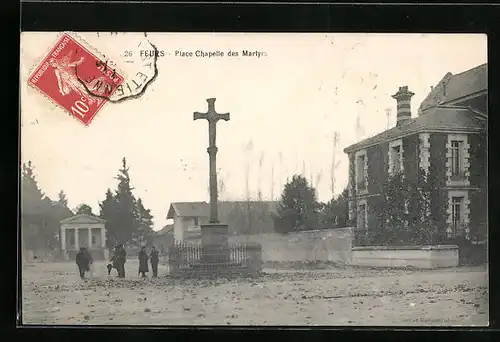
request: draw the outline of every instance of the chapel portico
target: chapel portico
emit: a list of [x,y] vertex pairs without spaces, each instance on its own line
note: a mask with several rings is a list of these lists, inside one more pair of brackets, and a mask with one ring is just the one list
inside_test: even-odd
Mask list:
[[108,259],[108,251],[106,247],[105,220],[92,215],[80,214],[61,221],[61,235],[60,233],[61,248],[63,252],[63,257],[67,260],[74,260],[77,252],[79,251],[80,247],[86,247],[89,251],[95,260],[104,259]]

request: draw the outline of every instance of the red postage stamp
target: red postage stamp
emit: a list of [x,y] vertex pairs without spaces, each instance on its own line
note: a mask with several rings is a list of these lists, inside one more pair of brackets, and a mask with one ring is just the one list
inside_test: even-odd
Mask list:
[[101,60],[71,36],[65,33],[61,37],[29,78],[29,84],[39,90],[85,125],[87,126],[106,103],[115,90],[124,80],[123,76],[119,75],[116,71],[108,66],[106,62]]

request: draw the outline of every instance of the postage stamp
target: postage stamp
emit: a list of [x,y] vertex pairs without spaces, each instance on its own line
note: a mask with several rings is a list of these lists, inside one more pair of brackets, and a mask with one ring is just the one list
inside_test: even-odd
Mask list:
[[29,78],[29,84],[41,92],[58,105],[63,108],[83,124],[87,126],[107,102],[109,97],[124,81],[124,77],[96,56],[73,37],[65,32]]

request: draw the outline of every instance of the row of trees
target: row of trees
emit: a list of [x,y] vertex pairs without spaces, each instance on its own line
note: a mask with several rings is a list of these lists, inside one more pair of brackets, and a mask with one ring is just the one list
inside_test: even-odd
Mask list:
[[[22,164],[21,185],[21,221],[22,241],[25,249],[53,249],[60,246],[59,237],[60,221],[77,214],[83,214],[94,215],[91,207],[87,204],[81,204],[74,211],[69,209],[67,196],[62,189],[59,193],[57,201],[53,201],[42,192],[35,177],[34,167],[30,161]],[[129,170],[125,158],[122,159],[122,167],[117,174],[118,185],[116,190],[107,189],[104,200],[100,204],[100,217],[106,220],[107,236],[107,246],[113,246],[118,243],[136,246],[149,243],[153,235],[153,217],[149,209],[145,207],[141,198],[136,198],[133,193],[133,189],[130,184]]]
[[307,230],[324,229],[346,227],[348,218],[348,190],[346,189],[336,198],[332,198],[328,203],[322,203],[317,200],[315,188],[309,184],[306,178],[300,175],[294,175],[290,181],[285,184],[284,188],[278,208],[278,216],[275,222],[275,231],[279,233],[286,233]]
[[73,212],[68,207],[68,202],[64,190],[59,192],[57,200],[53,200],[46,196],[39,187],[34,172],[34,167],[30,161],[22,164],[21,175],[21,224],[22,242],[27,249],[53,249],[59,245],[59,233],[60,221],[72,216]]

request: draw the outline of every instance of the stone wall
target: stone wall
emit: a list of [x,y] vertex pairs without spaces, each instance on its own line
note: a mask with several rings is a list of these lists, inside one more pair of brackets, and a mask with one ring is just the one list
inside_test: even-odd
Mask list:
[[262,260],[264,263],[313,262],[327,262],[341,264],[351,264],[351,251],[353,235],[352,228],[341,228],[339,229],[317,230],[286,234],[275,234],[277,233],[234,236],[229,237],[229,243],[247,243],[251,242],[258,243],[262,246]]
[[352,265],[357,266],[386,268],[399,267],[410,267],[426,269],[449,267],[455,267],[459,265],[459,250],[458,246],[452,245],[443,245],[439,246],[378,246],[354,247],[352,253]]

